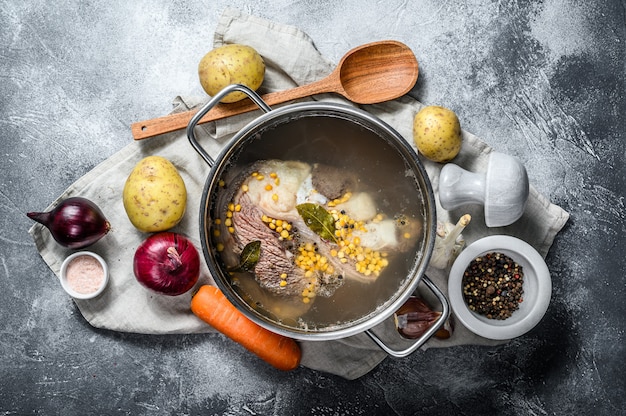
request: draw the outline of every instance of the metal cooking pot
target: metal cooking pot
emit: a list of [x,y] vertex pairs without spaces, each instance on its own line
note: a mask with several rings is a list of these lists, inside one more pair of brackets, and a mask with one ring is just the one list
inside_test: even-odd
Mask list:
[[[360,109],[332,103],[314,102],[292,104],[273,110],[253,91],[242,85],[235,84],[225,88],[200,109],[188,124],[187,133],[190,143],[210,167],[200,205],[200,237],[203,253],[210,272],[217,285],[231,302],[251,320],[271,331],[300,340],[329,340],[343,338],[364,332],[386,352],[397,357],[409,355],[430,338],[442,325],[449,316],[449,307],[445,296],[425,275],[434,245],[436,230],[436,213],[433,191],[428,177],[415,152],[395,130],[378,118]],[[336,308],[337,322],[314,321],[296,324],[282,320],[258,307],[258,301],[242,294],[232,282],[232,276],[226,268],[212,238],[213,220],[223,214],[223,192],[241,181],[242,174],[253,162],[269,159],[289,160],[302,159],[310,163],[351,164],[350,160],[362,166],[363,181],[377,183],[381,193],[380,204],[389,204],[386,198],[396,198],[422,223],[421,234],[414,248],[400,264],[400,277],[394,280],[381,280],[378,284],[364,288],[362,293],[348,293],[316,306],[317,309]],[[196,140],[194,130],[200,119],[226,95],[234,91],[245,92],[265,113],[252,121],[237,133],[214,160]],[[422,337],[405,349],[398,350],[391,347],[373,332],[373,328],[387,320],[414,294],[422,280],[441,304],[441,316]],[[375,301],[358,301],[349,307],[341,306],[352,298],[364,299],[370,295],[379,298]],[[401,182],[410,187],[409,191],[397,187]]]

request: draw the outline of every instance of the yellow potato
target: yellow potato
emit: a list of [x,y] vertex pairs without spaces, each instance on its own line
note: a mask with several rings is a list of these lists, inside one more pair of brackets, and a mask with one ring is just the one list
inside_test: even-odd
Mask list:
[[155,232],[167,230],[179,223],[185,213],[187,194],[186,188],[182,178],[173,164],[165,158],[160,156],[148,156],[137,163],[128,177],[123,190],[123,204],[129,219],[136,228],[144,232]]
[[[198,68],[199,77],[202,88],[212,97],[225,87],[232,84],[242,84],[256,91],[263,82],[265,71],[265,65],[263,60],[256,50],[249,46],[238,44],[230,44],[213,49],[201,59]],[[238,101],[246,97],[245,93],[239,92],[233,92],[224,97],[220,102],[229,103]]]
[[452,110],[439,106],[425,106],[415,116],[413,124],[413,133],[414,141],[418,149],[423,156],[433,161],[442,163],[452,160],[460,151],[462,142],[461,127],[457,116]]

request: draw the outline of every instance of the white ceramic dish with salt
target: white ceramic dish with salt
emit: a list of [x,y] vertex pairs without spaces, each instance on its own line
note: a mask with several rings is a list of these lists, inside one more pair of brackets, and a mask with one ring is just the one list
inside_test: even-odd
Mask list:
[[[107,285],[109,280],[109,272],[107,263],[102,257],[95,253],[87,251],[80,251],[72,254],[66,258],[62,264],[60,274],[60,281],[63,288],[73,298],[82,300],[95,298],[103,292]],[[82,267],[82,270],[70,270],[74,267]],[[82,259],[83,255],[86,258]],[[99,267],[92,267],[95,265]]]

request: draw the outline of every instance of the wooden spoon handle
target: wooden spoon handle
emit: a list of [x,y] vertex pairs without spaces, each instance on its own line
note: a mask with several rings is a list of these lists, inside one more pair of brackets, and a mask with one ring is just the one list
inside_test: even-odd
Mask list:
[[[161,117],[134,123],[131,126],[131,131],[135,140],[139,140],[174,131],[186,128],[190,120],[197,111],[196,109],[184,112],[176,113]],[[344,93],[334,73],[328,77],[316,82],[287,90],[270,93],[261,96],[265,103],[270,106],[321,93],[328,92],[335,92]],[[252,111],[259,108],[251,100],[245,99],[234,103],[226,104],[221,103],[214,107],[200,120],[198,124],[209,122]]]
[[[192,118],[198,109],[193,109],[185,112],[175,113],[160,117],[131,124],[131,131],[135,140],[140,140],[175,131],[186,128]],[[251,101],[247,100],[243,100],[239,102],[230,104],[220,104],[211,109],[211,111],[202,118],[198,123],[204,123],[221,119],[230,116],[247,112],[252,111],[259,108]]]

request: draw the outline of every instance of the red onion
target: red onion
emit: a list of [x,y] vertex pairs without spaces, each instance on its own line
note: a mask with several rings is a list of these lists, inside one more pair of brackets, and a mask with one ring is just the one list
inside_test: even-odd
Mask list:
[[161,232],[150,236],[137,248],[134,258],[134,273],[139,283],[150,289],[163,294],[173,296],[185,293],[195,285],[199,277],[200,261],[197,249],[188,239],[179,234],[171,232]]
[[108,233],[110,229],[110,225],[97,205],[90,200],[80,197],[71,197],[64,200],[55,207],[52,211],[46,212],[31,212],[27,213],[28,217],[46,226],[55,240],[61,245],[73,249],[78,249],[86,247],[94,243]]
[[423,335],[428,329],[440,316],[441,312],[434,311],[419,297],[411,296],[395,314],[396,325],[399,333],[405,338],[412,339],[416,339]]

